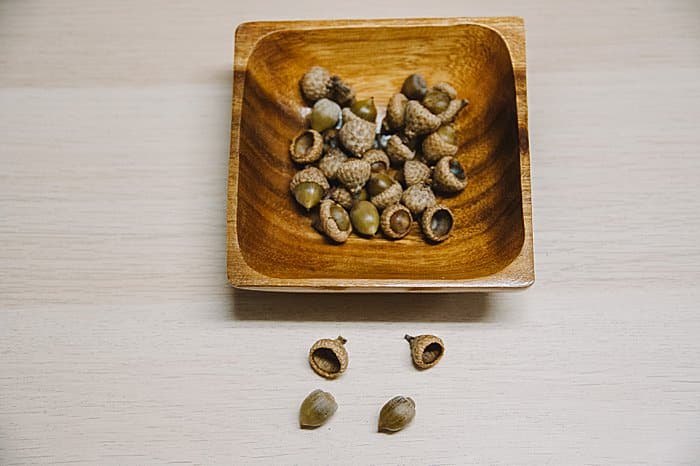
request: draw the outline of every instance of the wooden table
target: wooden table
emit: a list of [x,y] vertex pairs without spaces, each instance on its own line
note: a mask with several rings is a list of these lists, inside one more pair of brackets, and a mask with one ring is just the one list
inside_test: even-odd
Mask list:
[[[0,464],[144,464],[577,464],[662,465],[700,463],[700,131],[700,8],[696,1],[530,2],[526,6],[507,1],[423,3],[284,2],[48,1],[1,1],[0,7]],[[537,284],[523,293],[459,295],[292,295],[237,292],[228,287],[225,272],[225,213],[234,27],[243,20],[326,17],[481,16],[520,15],[526,19]],[[340,334],[349,339],[350,367],[341,379],[328,383],[310,372],[305,354],[314,339]],[[316,387],[332,391],[341,406],[331,422],[317,431],[300,431],[296,425],[297,407],[305,395]],[[377,415],[383,402],[398,393],[414,397],[418,415],[410,428],[394,436],[375,434]],[[445,359],[423,374],[411,369],[404,332],[442,335],[448,347]]]

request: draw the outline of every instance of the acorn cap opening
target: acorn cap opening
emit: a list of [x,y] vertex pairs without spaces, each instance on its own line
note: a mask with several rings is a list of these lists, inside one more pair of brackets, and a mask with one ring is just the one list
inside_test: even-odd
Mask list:
[[314,140],[313,134],[307,131],[298,137],[295,142],[295,153],[301,156],[305,156],[308,152],[313,146]]
[[431,343],[425,348],[421,357],[423,362],[426,364],[431,364],[437,361],[441,357],[444,350],[442,346],[436,342]]
[[444,209],[440,209],[433,214],[431,221],[431,229],[436,237],[441,237],[447,235],[452,230],[453,222],[453,218],[451,214],[448,210]]
[[334,351],[328,348],[317,348],[312,355],[312,360],[316,366],[323,371],[330,374],[334,374],[339,372],[341,367],[340,361]]

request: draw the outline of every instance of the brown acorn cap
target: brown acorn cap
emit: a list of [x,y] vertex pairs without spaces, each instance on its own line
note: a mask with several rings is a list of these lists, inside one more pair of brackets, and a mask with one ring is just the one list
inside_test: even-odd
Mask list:
[[326,153],[320,160],[318,165],[320,170],[323,172],[327,179],[332,180],[335,176],[337,171],[342,163],[346,161],[348,157],[340,148],[331,148],[326,151]]
[[352,207],[354,200],[353,195],[345,188],[341,186],[333,188],[330,193],[330,198],[347,210],[348,210]]
[[392,162],[399,164],[404,162],[407,160],[411,160],[415,158],[415,154],[408,146],[404,144],[400,137],[397,135],[392,135],[387,142],[387,146],[386,151],[388,155]]
[[402,196],[403,190],[401,186],[398,182],[394,182],[391,186],[379,194],[375,196],[373,196],[370,200],[380,211],[390,205],[394,204],[400,201]]
[[405,162],[403,169],[403,179],[406,186],[410,186],[422,183],[429,184],[432,171],[426,164],[416,160],[410,160]]
[[321,157],[323,150],[323,138],[320,133],[312,129],[306,129],[299,133],[293,140],[289,149],[292,160],[297,163],[301,163],[305,164],[314,162]]
[[434,205],[425,210],[421,219],[421,227],[424,234],[429,241],[437,243],[446,240],[450,235],[454,225],[454,217],[450,209],[443,205]]
[[340,376],[346,370],[348,363],[348,355],[343,345],[348,341],[340,336],[336,339],[322,339],[315,342],[310,349],[308,358],[311,368],[319,375],[328,379],[334,379]]
[[343,120],[343,125],[338,134],[338,138],[341,144],[353,155],[357,157],[361,157],[363,153],[373,147],[375,140],[375,124],[362,119],[351,112],[349,108],[344,108],[342,112]]
[[430,133],[434,131],[440,126],[441,122],[440,118],[439,118],[417,101],[410,101],[406,104],[405,115],[405,134],[410,140],[416,136]]
[[437,115],[441,121],[443,125],[454,121],[462,109],[466,107],[470,103],[465,99],[452,99],[444,111]]
[[435,205],[437,201],[431,188],[423,184],[417,184],[407,188],[402,195],[401,202],[410,210],[414,217],[420,216],[427,208]]
[[388,103],[385,121],[387,129],[395,131],[403,128],[405,121],[404,114],[405,116],[405,110],[408,99],[403,93],[393,94]]
[[426,137],[423,141],[422,146],[424,159],[430,163],[434,163],[442,157],[456,155],[459,146],[447,142],[440,134],[437,130]]
[[434,85],[433,89],[440,91],[446,94],[451,98],[449,99],[455,99],[457,96],[457,92],[455,88],[450,84],[446,82],[442,81],[444,82],[439,82]]
[[[380,149],[370,149],[363,154],[362,158],[368,162],[371,166],[374,173],[388,170],[390,167],[390,159],[384,151]],[[376,169],[375,167],[380,167]],[[383,167],[380,166],[383,164]]]
[[336,173],[336,177],[340,183],[348,189],[352,193],[356,193],[360,191],[371,175],[371,165],[366,160],[358,159],[349,159],[341,164]]
[[290,190],[293,192],[297,185],[304,182],[312,182],[320,185],[325,192],[329,191],[330,186],[327,180],[323,174],[317,167],[309,166],[298,172],[294,175],[290,183]]
[[[387,206],[382,213],[380,219],[380,226],[384,234],[391,239],[399,239],[404,237],[409,233],[413,220],[410,210],[402,204],[397,203]],[[394,216],[402,212],[406,213],[403,219],[408,219],[408,226],[404,228],[397,224],[399,218]]]
[[441,339],[433,335],[423,335],[415,336],[405,335],[405,339],[409,342],[411,351],[412,360],[416,368],[423,370],[432,367],[437,364],[444,354],[444,344]]
[[354,90],[348,85],[338,76],[332,76],[327,85],[327,97],[342,106],[349,105],[354,100],[355,94]]
[[331,75],[325,68],[318,66],[314,66],[305,73],[300,81],[300,86],[303,97],[310,102],[314,102],[322,98],[327,97],[329,88],[331,81]]
[[329,238],[338,243],[342,243],[346,241],[352,231],[352,228],[349,216],[347,220],[348,224],[348,228],[345,230],[341,230],[332,214],[331,209],[335,204],[342,208],[339,204],[329,199],[321,201],[319,212],[319,221],[322,232],[328,236]]
[[458,160],[451,156],[447,156],[440,159],[435,167],[433,175],[433,185],[435,189],[444,193],[449,193],[458,192],[464,189],[467,184],[467,178],[461,165]]

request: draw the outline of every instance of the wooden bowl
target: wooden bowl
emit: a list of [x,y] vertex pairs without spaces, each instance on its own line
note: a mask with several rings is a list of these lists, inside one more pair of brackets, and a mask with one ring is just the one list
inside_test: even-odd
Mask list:
[[[466,18],[268,22],[243,23],[236,31],[228,204],[228,276],[234,287],[282,291],[482,291],[528,287],[534,280],[525,69],[524,25],[521,18]],[[461,146],[457,155],[470,181],[465,191],[442,201],[454,211],[455,225],[451,238],[436,246],[424,242],[418,226],[405,238],[394,242],[381,237],[366,239],[353,235],[344,245],[331,244],[311,227],[311,219],[295,204],[288,187],[295,170],[287,151],[291,140],[303,127],[307,110],[299,89],[299,78],[313,65],[323,66],[353,86],[359,97],[374,96],[382,113],[391,94],[399,91],[404,78],[415,71],[424,75],[430,84],[443,80],[452,84],[471,103],[455,122]]]

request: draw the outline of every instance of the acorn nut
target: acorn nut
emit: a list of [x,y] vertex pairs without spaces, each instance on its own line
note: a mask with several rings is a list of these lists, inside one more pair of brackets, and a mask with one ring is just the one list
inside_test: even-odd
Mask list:
[[299,423],[301,428],[315,428],[324,424],[336,411],[338,406],[336,401],[332,395],[319,389],[315,389],[305,398],[300,407],[299,416]]
[[346,370],[348,363],[348,355],[343,345],[348,341],[340,336],[336,339],[322,339],[315,342],[310,349],[309,354],[309,362],[312,369],[319,375],[328,379],[334,379],[340,376]]
[[290,183],[290,189],[294,196],[297,202],[308,210],[314,207],[318,204],[325,193],[329,190],[330,186],[322,172],[316,167],[310,166],[296,173]]
[[380,223],[383,233],[388,237],[392,239],[400,239],[404,237],[409,233],[412,223],[412,218],[410,210],[403,205],[398,203],[386,207],[382,213],[380,219]]
[[454,222],[452,213],[450,209],[443,205],[435,205],[426,209],[423,214],[421,221],[421,226],[424,234],[429,241],[437,243],[446,240],[450,235],[452,231]]
[[376,234],[379,226],[379,214],[375,205],[368,201],[358,201],[353,206],[350,212],[350,218],[354,231],[365,236],[372,236]]
[[409,187],[404,192],[401,201],[411,212],[415,217],[420,216],[424,210],[436,204],[436,198],[431,188],[423,184],[417,184]]
[[360,157],[366,151],[372,148],[375,142],[375,125],[365,120],[358,117],[348,109],[346,107],[342,112],[344,123],[338,134],[339,141],[353,156]]
[[341,109],[338,104],[326,98],[322,98],[314,104],[310,117],[311,128],[319,132],[335,127],[339,120],[341,115]]
[[347,240],[352,230],[349,216],[345,209],[339,204],[329,199],[321,202],[319,210],[319,221],[321,231],[329,238],[337,243],[343,243]]
[[377,173],[385,171],[390,167],[390,159],[384,151],[380,149],[370,149],[363,154],[362,159],[370,163],[372,173]]
[[456,133],[454,127],[448,124],[449,125],[442,126],[436,131],[427,136],[423,141],[422,146],[424,158],[428,163],[435,163],[441,158],[447,156],[452,156],[456,154],[458,150],[458,146],[456,144]]
[[412,421],[415,416],[415,403],[410,397],[396,396],[387,402],[382,408],[379,415],[378,428],[379,432],[391,433],[399,431],[403,429]]
[[374,103],[374,98],[370,97],[369,99],[361,100],[357,100],[349,107],[354,114],[367,121],[374,123],[376,119],[377,113],[376,107]]
[[441,339],[433,335],[423,335],[415,336],[405,335],[405,339],[409,342],[410,346],[412,360],[415,367],[422,370],[430,368],[437,364],[444,354],[444,344]]
[[401,92],[409,99],[415,100],[419,100],[423,98],[427,91],[427,83],[425,78],[419,74],[415,73],[407,77],[402,86]]
[[407,187],[422,183],[429,184],[431,176],[431,169],[425,164],[416,160],[410,160],[405,162],[403,169],[403,181]]
[[436,165],[433,174],[433,185],[436,190],[446,193],[452,193],[461,191],[467,186],[467,177],[462,166],[456,158],[449,156],[440,159]]
[[313,129],[309,129],[301,132],[294,138],[289,148],[292,160],[297,163],[305,164],[314,162],[321,157],[323,150],[323,138],[319,132]]
[[412,139],[416,136],[428,134],[436,130],[441,124],[441,120],[420,103],[416,101],[409,101],[406,106],[405,113],[405,126],[404,131],[407,138]]
[[372,175],[367,184],[367,190],[370,197],[370,201],[380,210],[392,204],[394,204],[400,201],[403,190],[399,183],[385,173]]
[[362,188],[370,177],[371,173],[371,167],[370,163],[362,159],[349,159],[341,164],[336,173],[336,177],[340,183],[346,187],[351,193],[358,193]]

